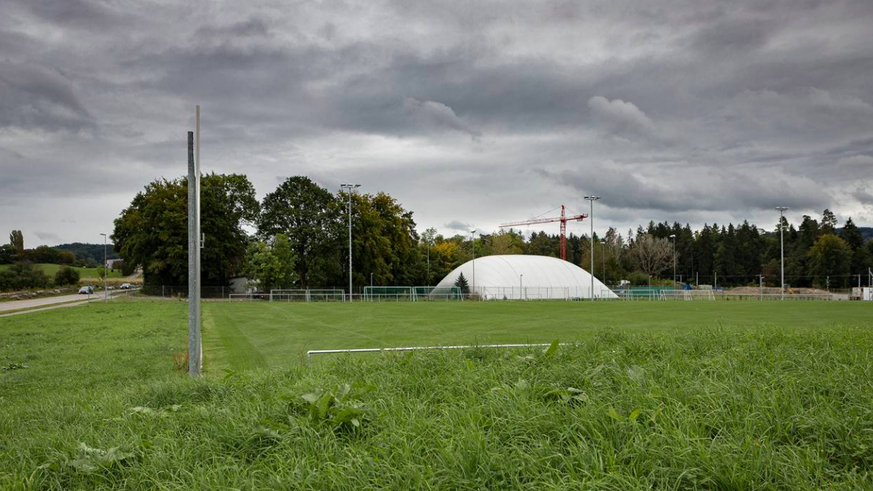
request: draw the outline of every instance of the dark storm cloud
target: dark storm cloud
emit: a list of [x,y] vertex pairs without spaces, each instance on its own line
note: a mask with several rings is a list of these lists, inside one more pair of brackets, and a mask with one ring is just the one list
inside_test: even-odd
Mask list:
[[[248,173],[261,195],[274,190],[277,175],[309,174],[331,190],[350,178],[398,197],[422,227],[470,229],[470,222],[487,231],[504,221],[533,216],[561,204],[580,209],[582,193],[603,194],[604,216],[621,229],[655,218],[701,221],[755,219],[778,203],[801,213],[832,207],[841,215],[873,216],[866,177],[873,169],[873,6],[869,0],[740,0],[729,3],[713,0],[486,2],[333,1],[301,4],[220,2],[199,10],[185,3],[72,0],[67,2],[9,0],[0,23],[0,213],[32,220],[34,230],[53,230],[53,211],[36,203],[19,212],[14,203],[28,196],[56,196],[64,201],[90,197],[107,202],[96,213],[102,231],[147,181],[185,173],[185,137],[194,103],[203,105],[203,158],[206,171]],[[87,219],[57,234],[78,234]]]

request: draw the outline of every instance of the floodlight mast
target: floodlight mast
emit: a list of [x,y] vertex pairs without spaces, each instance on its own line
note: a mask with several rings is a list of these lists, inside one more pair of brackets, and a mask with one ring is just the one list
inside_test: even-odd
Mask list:
[[784,272],[784,231],[783,220],[784,212],[790,208],[782,206],[774,208],[780,212],[779,228],[780,230],[780,261],[781,269],[780,300],[784,300],[785,289]]
[[348,193],[348,226],[349,234],[348,232],[349,244],[349,301],[351,302],[353,298],[352,296],[353,292],[352,263],[352,229],[351,206],[351,196],[354,189],[360,187],[360,184],[350,184],[342,183],[340,188],[346,189]]
[[590,229],[591,233],[589,243],[590,241],[590,269],[591,279],[590,290],[591,300],[594,301],[594,249],[593,226],[593,202],[602,198],[599,196],[585,196],[584,199],[590,201]]

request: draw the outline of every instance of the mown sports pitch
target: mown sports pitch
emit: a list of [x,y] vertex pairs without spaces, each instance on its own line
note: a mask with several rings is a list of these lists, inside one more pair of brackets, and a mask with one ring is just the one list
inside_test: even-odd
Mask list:
[[[677,335],[703,328],[723,327],[729,330],[737,328],[780,327],[794,331],[842,325],[863,325],[873,320],[873,305],[857,303],[817,302],[700,301],[682,302],[550,302],[473,302],[327,303],[206,303],[203,308],[206,370],[219,373],[224,369],[239,369],[287,366],[303,362],[305,351],[313,349],[489,344],[498,343],[548,343],[555,339],[572,341],[588,339],[595,332],[606,330],[622,333],[639,333]],[[333,358],[348,355],[322,355]]]
[[[545,303],[336,305],[204,304],[207,378],[193,381],[173,365],[186,340],[186,305],[178,301],[120,301],[0,319],[0,489],[847,489],[873,488],[873,364],[872,305],[857,303],[678,302],[674,303]],[[306,369],[301,353],[310,348],[396,345],[547,341],[557,338],[573,344],[553,350],[466,351],[326,357]]]

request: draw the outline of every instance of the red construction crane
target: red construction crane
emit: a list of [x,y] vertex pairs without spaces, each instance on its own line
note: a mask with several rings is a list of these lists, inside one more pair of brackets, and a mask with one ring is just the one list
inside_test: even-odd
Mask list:
[[539,218],[523,221],[507,223],[499,225],[500,228],[504,228],[516,226],[560,222],[560,229],[559,252],[561,259],[566,260],[567,243],[566,240],[566,225],[567,221],[581,221],[586,218],[588,218],[588,214],[581,214],[569,217],[565,217],[565,205],[560,205],[561,215],[560,217],[547,218]]

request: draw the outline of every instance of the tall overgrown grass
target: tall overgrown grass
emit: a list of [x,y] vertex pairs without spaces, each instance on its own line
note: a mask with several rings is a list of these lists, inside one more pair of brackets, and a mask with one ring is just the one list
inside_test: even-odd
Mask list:
[[95,396],[86,392],[41,401],[12,413],[0,411],[0,489],[655,489],[871,489],[873,456],[873,344],[867,328],[837,326],[817,331],[768,328],[744,329],[696,329],[685,333],[649,335],[602,331],[587,340],[547,353],[537,350],[442,352],[338,357],[317,362],[314,367],[226,373],[227,377],[194,381],[178,377],[136,384]]

